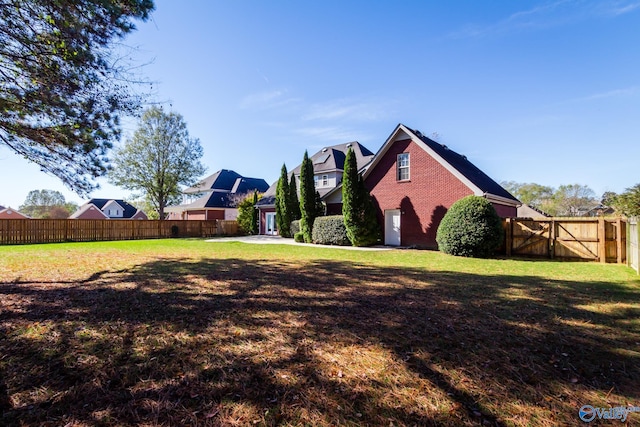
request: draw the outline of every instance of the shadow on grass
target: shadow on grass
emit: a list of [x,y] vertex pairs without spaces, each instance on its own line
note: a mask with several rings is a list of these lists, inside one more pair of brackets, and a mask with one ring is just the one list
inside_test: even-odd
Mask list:
[[640,311],[629,303],[638,300],[640,292],[612,283],[555,281],[533,277],[480,275],[405,268],[381,268],[349,262],[323,261],[292,263],[269,261],[171,259],[146,263],[129,270],[97,273],[81,283],[12,283],[0,285],[4,305],[1,314],[0,374],[7,388],[2,422],[6,425],[60,424],[119,425],[157,424],[180,425],[258,424],[477,425],[574,423],[582,404],[619,405],[638,404],[640,372],[638,319]]

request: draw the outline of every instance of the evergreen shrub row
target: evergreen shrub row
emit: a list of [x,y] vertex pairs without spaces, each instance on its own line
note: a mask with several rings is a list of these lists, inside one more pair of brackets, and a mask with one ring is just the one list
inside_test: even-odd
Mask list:
[[315,220],[312,233],[312,241],[317,244],[334,245],[347,246],[351,244],[347,235],[347,231],[344,223],[344,219],[342,215],[329,216],[317,217]]

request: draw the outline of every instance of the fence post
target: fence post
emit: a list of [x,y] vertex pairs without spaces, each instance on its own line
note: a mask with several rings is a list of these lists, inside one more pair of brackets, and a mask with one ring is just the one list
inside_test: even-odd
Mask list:
[[552,219],[549,224],[550,228],[549,229],[549,257],[552,259],[556,258],[555,257],[555,248],[556,230],[556,226],[555,221],[556,220]]
[[510,258],[512,251],[512,218],[506,218],[506,235],[505,240],[506,256]]
[[616,241],[617,261],[618,265],[623,263],[623,259],[622,230],[622,220],[619,216],[616,222]]
[[600,217],[598,220],[598,255],[600,263],[606,263],[606,224],[604,218]]

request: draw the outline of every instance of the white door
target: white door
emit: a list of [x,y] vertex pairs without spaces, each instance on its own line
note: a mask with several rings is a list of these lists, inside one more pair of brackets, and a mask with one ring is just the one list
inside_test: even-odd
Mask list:
[[276,215],[274,212],[268,212],[265,214],[266,230],[266,234],[269,235],[275,235],[276,233],[276,223],[275,219]]
[[401,214],[400,210],[385,210],[385,245],[398,246],[401,244],[401,237],[400,230],[401,232],[400,222]]

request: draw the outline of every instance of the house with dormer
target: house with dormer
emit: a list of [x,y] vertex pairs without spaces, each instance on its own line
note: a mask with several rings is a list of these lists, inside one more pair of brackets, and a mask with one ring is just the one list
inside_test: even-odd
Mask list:
[[111,199],[95,198],[90,200],[78,208],[68,219],[139,219],[144,220],[149,219],[145,213],[129,203],[121,199]]
[[232,170],[222,169],[205,178],[195,185],[183,190],[183,202],[179,205],[169,206],[165,208],[167,219],[178,220],[235,220],[238,214],[237,206],[242,198],[256,191],[263,193],[270,187],[264,179],[245,177]]
[[[325,147],[308,158],[312,163],[314,171],[314,180],[315,188],[326,207],[326,215],[342,214],[342,203],[341,192],[336,190],[340,188],[344,171],[344,164],[349,147],[353,150],[356,157],[356,161],[359,169],[367,165],[375,155],[358,141],[346,143]],[[275,215],[275,196],[277,184],[277,180],[269,188],[256,206],[259,210],[260,226],[260,234],[268,234],[273,235],[277,234]],[[289,179],[293,174],[299,190],[301,164],[289,172]]]

